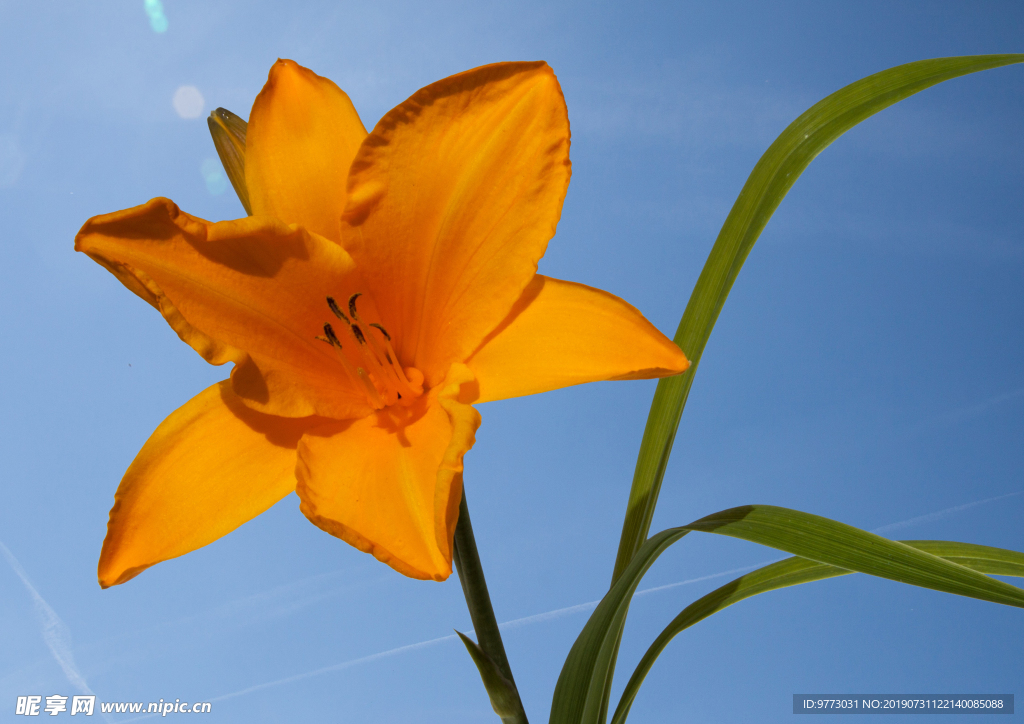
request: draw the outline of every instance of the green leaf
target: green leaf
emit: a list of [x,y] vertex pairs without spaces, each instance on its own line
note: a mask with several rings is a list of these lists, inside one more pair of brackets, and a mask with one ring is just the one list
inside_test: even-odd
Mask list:
[[630,561],[625,571],[613,584],[610,590],[598,605],[572,647],[556,683],[549,724],[591,724],[603,721],[605,704],[610,686],[616,651],[630,601],[640,580],[659,555],[671,545],[690,531],[677,528],[660,532],[651,537]]
[[921,540],[901,541],[907,545],[954,562],[985,574],[1020,577],[1024,577],[1024,553],[997,548],[973,544],[943,541]]
[[674,338],[692,364],[685,374],[660,380],[652,403],[637,462],[612,580],[617,579],[647,538],[663,478],[682,411],[708,339],[732,285],[754,243],[794,182],[817,155],[846,131],[881,110],[937,83],[971,73],[1024,61],[1022,53],[930,59],[894,67],[852,83],[818,102],[790,124],[761,157],[742,189],[723,226],[692,293]]
[[245,152],[247,129],[247,123],[237,115],[223,108],[218,108],[208,116],[208,126],[221,162],[230,181],[247,214],[252,215],[245,175]]
[[[692,530],[743,539],[779,549],[816,563],[997,603],[1024,607],[1024,590],[942,558],[923,549],[900,543],[823,517],[775,506],[744,506],[723,511],[678,528],[665,530],[649,538],[598,606],[571,649],[557,682],[552,705],[550,724],[602,724],[605,715],[616,651],[631,598],[644,574],[663,551]],[[775,574],[793,577],[791,585],[802,582],[812,569],[801,563],[785,562],[776,564]],[[1002,557],[990,553],[988,567],[1014,571],[1021,561],[1008,552]],[[966,549],[957,549],[964,557]]]
[[475,642],[460,632],[456,631],[477,667],[494,711],[505,724],[527,724],[527,719],[515,685],[502,674],[494,660]]
[[1024,590],[907,545],[826,518],[781,507],[756,505],[738,507],[707,516],[685,527],[689,530],[714,533],[742,539],[779,549],[810,560],[909,584],[1008,605],[1024,607]]
[[[704,596],[688,606],[661,632],[641,659],[624,690],[610,724],[624,724],[632,704],[645,677],[660,654],[674,637],[684,630],[716,612],[751,596],[786,587],[849,574],[853,571],[797,557],[774,563],[740,577]],[[901,541],[906,545],[982,573],[1023,577],[1024,573],[1024,553],[971,544],[942,541]]]

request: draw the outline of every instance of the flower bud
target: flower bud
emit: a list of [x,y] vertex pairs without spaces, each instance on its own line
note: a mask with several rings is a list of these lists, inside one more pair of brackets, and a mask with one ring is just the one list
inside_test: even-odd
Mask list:
[[247,123],[238,116],[223,108],[218,108],[208,117],[208,124],[217,152],[232,185],[247,214],[252,215],[245,178],[245,143],[247,128]]

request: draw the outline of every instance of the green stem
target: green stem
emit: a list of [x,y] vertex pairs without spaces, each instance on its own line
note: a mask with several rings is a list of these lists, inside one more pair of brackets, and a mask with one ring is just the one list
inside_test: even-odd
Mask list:
[[479,671],[491,705],[504,724],[529,724],[526,718],[505,649],[487,589],[487,582],[483,580],[483,568],[473,535],[473,524],[469,518],[469,507],[466,503],[466,491],[463,487],[462,500],[459,504],[459,522],[455,528],[455,549],[452,556],[459,574],[459,578],[476,634],[476,644],[459,633]]
[[[479,646],[492,660],[502,675],[515,687],[514,679],[503,644],[497,622],[494,614],[473,532],[466,496],[463,490],[458,521],[454,537],[453,559],[469,610]],[[519,716],[513,720],[520,724],[528,723],[519,703]]]

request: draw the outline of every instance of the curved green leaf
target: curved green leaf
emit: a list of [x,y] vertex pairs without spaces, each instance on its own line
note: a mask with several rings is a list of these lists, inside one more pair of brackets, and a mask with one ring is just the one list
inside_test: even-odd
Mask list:
[[985,574],[1019,577],[1024,577],[1024,553],[992,547],[966,543],[926,540],[909,540],[901,542],[907,545],[954,562]]
[[904,583],[1007,605],[1024,607],[1024,590],[946,560],[927,552],[830,519],[781,507],[756,505],[737,507],[708,516],[686,526],[688,530],[716,533],[765,545],[811,560]]
[[613,584],[611,589],[598,605],[572,647],[556,683],[549,724],[582,724],[602,721],[604,717],[603,709],[611,683],[610,673],[614,667],[614,658],[630,600],[644,574],[662,552],[690,531],[682,527],[660,532],[651,537],[629,563],[625,572]]
[[749,252],[782,199],[811,161],[838,137],[868,117],[928,87],[962,75],[1024,61],[1022,53],[929,59],[895,67],[853,82],[817,103],[790,124],[761,157],[742,189],[723,226],[692,293],[674,338],[692,364],[685,374],[660,380],[652,403],[637,462],[612,580],[617,579],[647,538],[669,456],[688,393],[708,339],[732,285]]
[[[769,565],[740,577],[702,597],[685,608],[658,636],[641,659],[624,690],[617,708],[611,720],[611,724],[624,724],[641,684],[657,658],[673,638],[687,628],[715,613],[746,598],[777,589],[849,574],[853,571],[797,557],[793,557]],[[906,545],[982,573],[1024,577],[1024,553],[965,543],[941,541],[901,541]]]
[[[931,589],[1024,608],[1024,590],[1008,584],[917,547],[894,541],[820,516],[773,506],[742,506],[717,513],[684,526],[660,532],[646,542],[602,600],[571,649],[555,687],[550,724],[600,724],[604,721],[617,647],[631,598],[644,574],[663,551],[692,530],[743,539],[782,550],[813,562],[851,572],[860,572]],[[774,573],[792,577],[791,585],[801,582],[811,569],[800,563],[780,562]],[[988,566],[1009,570],[1018,563],[1008,551],[1004,559],[990,553]]]

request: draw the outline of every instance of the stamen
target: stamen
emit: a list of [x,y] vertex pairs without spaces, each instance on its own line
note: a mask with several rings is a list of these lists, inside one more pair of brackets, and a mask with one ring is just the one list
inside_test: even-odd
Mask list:
[[[417,394],[404,375],[400,366],[395,363],[396,356],[390,346],[390,336],[381,324],[372,323],[368,326],[377,328],[386,337],[387,349],[382,349],[372,334],[368,339],[357,324],[352,323],[351,328],[357,340],[362,344],[368,344],[381,367],[386,370],[385,375],[389,372],[392,380],[399,388],[403,388],[413,396]],[[349,311],[356,322],[362,322],[356,309],[356,300],[361,294],[356,292],[349,300]]]
[[[380,325],[375,323],[371,323],[370,326],[376,328],[384,335],[386,343],[390,343],[391,337],[384,328]],[[390,350],[390,344],[387,344],[389,350],[385,350],[384,354],[387,360],[388,364],[394,364]]]
[[402,386],[414,397],[422,394],[422,387],[414,384],[410,381],[401,365],[396,363],[397,357],[392,347],[390,336],[382,326],[377,324],[370,325],[377,328],[383,333],[385,337],[386,355],[388,363],[395,372]]
[[348,328],[357,342],[357,351],[369,371],[369,375],[378,382],[376,386],[384,398],[385,402],[389,405],[397,401],[397,392],[395,388],[397,380],[393,379],[393,372],[389,377],[389,367],[384,364],[376,353],[368,344],[365,336],[359,326],[351,323]]
[[360,379],[371,394],[372,399],[376,408],[378,409],[382,409],[388,405],[381,399],[376,387],[368,376],[366,371],[361,366],[357,371]]
[[[355,367],[343,351],[339,340],[330,324],[325,324],[324,329],[327,337],[316,337],[321,341],[328,343],[335,347],[341,357],[347,373],[361,384],[375,408],[381,409],[399,402],[405,407],[422,394],[422,375],[412,367],[407,374],[400,364],[391,343],[391,336],[381,324],[372,322],[367,325],[360,317],[357,310],[357,300],[363,293],[354,293],[348,300],[349,317],[345,315],[333,297],[326,297],[327,304],[336,317],[345,322],[356,344],[355,352],[366,367]],[[371,326],[381,333],[383,339],[379,340],[372,334],[363,331]]]
[[[326,300],[329,307],[335,316],[346,323],[359,345],[365,345],[366,341],[365,336],[360,328],[352,323],[350,320],[339,307],[333,297],[328,296]],[[371,370],[380,367],[385,367],[378,359],[368,358],[366,354],[360,347],[359,350],[364,361]],[[350,310],[354,312],[355,308],[355,300],[360,294],[356,294],[349,301]],[[362,382],[372,384],[372,373]],[[382,380],[386,389],[390,392],[391,385],[387,384],[387,380]],[[389,404],[394,400],[385,400]],[[386,394],[386,398],[392,395]],[[383,376],[387,377],[386,371]],[[356,314],[352,316],[358,318]],[[377,385],[373,385],[375,389]]]
[[366,371],[362,368],[355,369],[342,350],[342,346],[330,323],[325,323],[324,329],[328,342],[336,349],[346,371],[353,380],[359,382],[367,393],[371,403],[377,409],[382,409],[386,406],[375,386],[368,377]]
[[327,297],[326,299],[329,307],[336,317],[342,320],[347,324],[352,324],[349,320],[345,315],[340,309],[332,297]]
[[333,346],[340,350],[342,349],[342,346],[336,335],[333,330],[332,326],[328,323],[325,323],[323,327],[328,341]]
[[399,389],[407,393],[410,398],[414,398],[422,394],[422,387],[418,390],[407,378],[401,365],[396,362],[397,358],[390,341],[390,337],[380,325],[372,324],[370,325],[379,328],[385,336],[384,342],[386,349],[381,349],[373,334],[367,339],[379,360],[386,360],[387,364],[381,361],[381,366],[386,368],[391,374],[393,380]]

